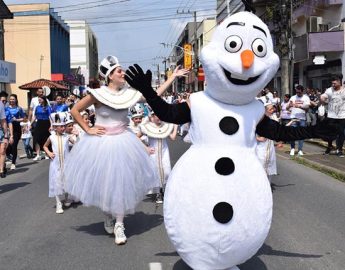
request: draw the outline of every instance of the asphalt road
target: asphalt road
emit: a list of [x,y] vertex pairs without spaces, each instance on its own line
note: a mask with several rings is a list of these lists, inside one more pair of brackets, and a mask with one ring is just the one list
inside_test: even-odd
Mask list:
[[[152,270],[185,270],[189,269],[180,258],[167,238],[163,223],[162,206],[158,207],[148,198],[139,205],[136,214],[128,216],[125,221],[128,244],[116,247],[111,236],[106,235],[103,229],[103,215],[98,209],[85,207],[78,205],[66,210],[63,215],[55,215],[55,199],[48,199],[48,159],[37,163],[23,158],[15,171],[0,181],[0,270],[21,269],[29,270],[62,269],[83,270],[87,269]],[[345,270],[345,184],[337,181],[323,174],[289,160],[280,158],[278,164],[279,175],[273,179],[274,213],[272,226],[268,239],[257,255],[239,267],[243,270]],[[189,147],[179,139],[171,145],[172,162],[175,163],[178,157]]]

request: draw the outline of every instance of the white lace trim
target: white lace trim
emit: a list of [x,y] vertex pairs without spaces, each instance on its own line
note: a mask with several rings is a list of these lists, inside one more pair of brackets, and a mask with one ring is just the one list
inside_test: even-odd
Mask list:
[[167,123],[163,122],[161,126],[158,126],[151,122],[147,122],[147,123],[141,125],[141,129],[143,132],[144,133],[150,137],[155,138],[162,139],[168,137],[171,133],[173,129],[174,125],[170,123]]
[[126,87],[117,92],[114,92],[110,90],[105,86],[100,87],[102,88],[94,89],[90,89],[89,91],[97,100],[106,105],[115,109],[125,109],[130,107],[136,104],[142,96],[142,95],[139,91]]

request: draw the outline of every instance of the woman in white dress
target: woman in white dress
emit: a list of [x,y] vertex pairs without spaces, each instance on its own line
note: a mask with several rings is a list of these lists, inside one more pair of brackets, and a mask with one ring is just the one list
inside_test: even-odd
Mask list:
[[[86,133],[83,137],[71,150],[68,161],[68,165],[65,169],[65,175],[68,180],[67,189],[70,194],[79,199],[85,206],[95,206],[101,209],[106,215],[104,226],[106,232],[115,234],[115,243],[119,245],[126,243],[127,239],[124,233],[124,216],[129,213],[134,213],[136,205],[144,198],[148,190],[154,188],[155,173],[148,153],[143,143],[137,138],[133,132],[128,131],[128,108],[134,105],[141,97],[141,93],[125,86],[124,72],[116,57],[109,56],[102,60],[99,70],[100,75],[105,79],[106,86],[96,89],[90,89],[90,94],[83,98],[80,102],[76,103],[71,111],[72,116]],[[94,127],[89,127],[82,119],[80,112],[94,104],[97,117]],[[113,216],[116,221],[114,225]]]

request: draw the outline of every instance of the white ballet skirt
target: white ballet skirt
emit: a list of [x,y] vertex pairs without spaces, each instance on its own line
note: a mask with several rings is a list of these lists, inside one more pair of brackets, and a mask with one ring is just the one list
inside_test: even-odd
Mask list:
[[134,213],[136,205],[142,200],[148,191],[156,186],[154,179],[156,178],[152,163],[143,143],[132,132],[127,129],[128,121],[127,115],[128,109],[115,109],[103,104],[99,107],[96,107],[96,121],[95,126],[105,127],[107,135],[99,136],[85,134],[82,139],[73,147],[66,161],[65,175],[68,180],[66,186],[68,193],[79,199],[86,206],[94,206],[98,207],[105,212],[114,215],[124,215],[128,213]]
[[55,134],[51,134],[49,138],[51,142],[52,150],[55,155],[54,159],[50,160],[49,175],[49,192],[48,197],[54,197],[59,195],[63,195],[65,192],[65,188],[64,167],[65,159],[69,151],[68,136],[66,135],[59,136]]

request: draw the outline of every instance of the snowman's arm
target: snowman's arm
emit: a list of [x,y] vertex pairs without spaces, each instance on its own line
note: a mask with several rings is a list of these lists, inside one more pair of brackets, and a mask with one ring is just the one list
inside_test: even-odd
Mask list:
[[[187,123],[191,121],[191,112],[188,103],[186,102],[175,104],[169,104],[163,100],[163,99],[158,96],[153,97],[155,98],[147,98],[146,96],[146,100],[160,120],[170,123],[179,124],[183,124]],[[152,88],[151,88],[154,93],[156,93]]]
[[170,123],[178,124],[182,124],[187,123],[191,121],[191,112],[189,106],[187,102],[176,104],[169,104],[159,97],[152,87],[151,85],[152,75],[149,69],[145,74],[140,66],[134,63],[134,66],[130,66],[126,72],[125,78],[129,85],[138,90],[142,93],[145,98],[147,102],[158,117],[163,121]]
[[327,140],[335,138],[339,132],[339,128],[335,125],[327,121],[323,121],[318,124],[314,126],[304,127],[298,127],[284,126],[266,116],[265,115],[261,121],[258,124],[256,128],[256,133],[260,136],[273,140],[278,141],[287,141],[300,140],[310,138],[319,138]]

